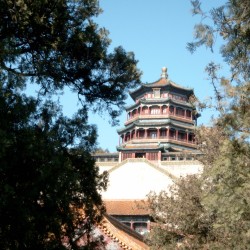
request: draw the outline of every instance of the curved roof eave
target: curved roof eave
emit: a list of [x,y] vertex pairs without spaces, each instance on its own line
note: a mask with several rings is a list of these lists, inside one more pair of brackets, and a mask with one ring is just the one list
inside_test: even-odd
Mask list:
[[[177,104],[177,105],[191,108],[195,109],[190,103],[186,102],[179,102],[173,99],[169,98],[150,99],[150,100],[143,98],[139,100],[139,102],[132,104],[129,106],[125,107],[125,110],[128,111],[133,108],[138,107],[136,106],[140,106],[140,104],[152,104],[152,105],[160,103],[167,104],[168,102],[171,103]],[[163,99],[165,100],[162,100]]]
[[127,126],[116,130],[119,135],[125,132],[127,132],[131,129],[137,127],[149,127],[151,126],[149,125],[154,126],[173,125],[175,128],[184,129],[190,129],[190,130],[194,128],[195,126],[190,124],[190,126],[186,126],[185,124],[180,124],[182,123],[175,122],[170,119],[166,119],[168,120],[152,123],[144,123],[136,121],[135,121]]
[[130,95],[133,100],[135,100],[137,96],[141,92],[143,92],[143,89],[148,88],[157,88],[161,87],[170,86],[170,87],[185,91],[190,95],[194,94],[194,89],[192,88],[187,88],[177,84],[169,79],[161,78],[160,79],[152,83],[149,83],[143,84],[137,89],[129,92]]

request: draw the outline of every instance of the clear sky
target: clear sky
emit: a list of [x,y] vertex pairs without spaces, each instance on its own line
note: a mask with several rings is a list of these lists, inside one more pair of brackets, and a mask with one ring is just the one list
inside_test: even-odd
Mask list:
[[[192,55],[186,48],[186,44],[193,40],[193,27],[200,21],[200,17],[196,16],[192,16],[190,0],[100,0],[100,5],[104,12],[96,19],[101,27],[105,27],[110,33],[109,37],[112,39],[111,49],[119,45],[123,46],[125,50],[134,52],[137,60],[139,60],[138,66],[143,73],[142,78],[143,83],[156,81],[160,78],[161,68],[165,66],[168,70],[168,75],[171,80],[185,87],[193,88],[197,97],[202,100],[211,95],[212,95],[212,89],[204,71],[205,67],[209,62],[214,61],[220,62],[221,60],[218,52],[212,53],[204,48],[200,48]],[[120,119],[120,126],[116,127],[112,127],[108,121],[110,119],[106,113],[104,117],[96,115],[90,114],[90,123],[95,123],[98,128],[98,132],[99,136],[98,141],[100,147],[107,149],[111,152],[115,152],[119,141],[117,129],[123,126],[126,118],[126,113],[124,112]],[[204,9],[208,9],[223,4],[225,0],[210,0],[204,1]],[[66,104],[64,109],[66,114],[71,114],[75,103],[72,97],[67,97]],[[208,124],[211,116],[211,112],[203,112],[198,124]],[[126,104],[130,105],[132,101],[129,97]]]

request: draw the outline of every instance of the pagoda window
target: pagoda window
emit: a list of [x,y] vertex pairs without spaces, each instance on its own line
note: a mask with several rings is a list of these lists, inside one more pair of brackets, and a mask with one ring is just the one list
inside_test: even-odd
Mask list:
[[191,118],[191,111],[190,110],[186,110],[186,116],[187,118]]
[[166,129],[161,129],[160,132],[160,136],[161,138],[165,138],[166,136]]
[[169,110],[170,114],[174,114],[174,107],[172,106],[170,106]]
[[177,108],[176,111],[176,115],[180,116],[184,116],[185,112],[184,109],[180,108]]
[[169,137],[172,138],[176,139],[175,138],[176,133],[175,129],[170,129],[169,133]]
[[135,158],[145,158],[146,156],[146,154],[144,153],[135,153]]
[[133,130],[131,134],[131,139],[134,139],[135,137],[135,131]]
[[178,136],[178,140],[185,140],[186,138],[186,133],[182,131],[179,131]]
[[154,107],[151,107],[150,112],[152,115],[160,114],[160,108],[156,106],[152,106]]
[[162,108],[162,113],[165,114],[167,113],[167,106],[164,105]]
[[189,134],[188,137],[188,142],[194,142],[194,134]]
[[139,130],[138,133],[138,137],[140,138],[144,138],[145,132],[144,130]]
[[148,114],[148,107],[143,107],[142,110],[142,114]]
[[149,131],[149,136],[148,134],[149,138],[155,139],[153,138],[157,138],[157,131],[155,130],[149,130],[148,133]]
[[155,132],[151,132],[150,135],[151,138],[157,138],[157,133]]
[[125,142],[129,141],[130,139],[130,133],[127,133],[125,136]]

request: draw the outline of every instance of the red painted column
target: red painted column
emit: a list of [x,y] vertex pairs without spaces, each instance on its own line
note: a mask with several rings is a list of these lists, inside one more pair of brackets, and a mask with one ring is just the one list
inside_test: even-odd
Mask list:
[[158,151],[158,161],[161,161],[161,151]]
[[144,129],[144,138],[147,138],[147,129]]
[[186,112],[186,108],[184,111],[184,118],[187,119]]
[[168,104],[167,109],[166,111],[167,113],[169,116],[169,111],[170,107]]
[[170,128],[166,128],[167,132],[167,139],[169,139],[169,132]]
[[188,144],[188,140],[189,134],[190,133],[186,132],[186,140]]
[[176,140],[178,140],[178,130],[176,130]]
[[174,105],[174,116],[176,116],[176,107]]
[[161,129],[157,128],[157,137],[159,140],[160,136],[160,130]]
[[134,229],[134,225],[133,227],[134,222],[132,220],[130,223],[130,227],[133,231]]

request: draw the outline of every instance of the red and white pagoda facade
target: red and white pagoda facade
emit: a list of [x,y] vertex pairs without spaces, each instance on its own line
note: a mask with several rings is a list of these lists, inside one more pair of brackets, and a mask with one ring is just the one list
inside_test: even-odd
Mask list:
[[199,115],[194,107],[190,102],[190,97],[194,95],[193,89],[183,87],[168,79],[167,68],[162,68],[161,78],[155,82],[147,84],[142,84],[139,88],[129,93],[135,103],[126,108],[127,114],[127,120],[124,127],[118,130],[120,138],[120,143],[117,149],[120,153],[120,162],[128,158],[145,158],[151,161],[186,160],[190,160],[193,154],[197,153],[194,132],[195,126]]
[[[142,235],[150,231],[151,223],[150,213],[146,206],[147,196],[151,191],[159,193],[163,190],[168,191],[178,178],[201,173],[203,167],[194,155],[199,154],[195,141],[194,135],[194,131],[197,121],[199,115],[194,107],[190,102],[190,97],[194,95],[193,89],[185,88],[168,79],[167,73],[167,69],[163,67],[161,78],[155,82],[147,84],[143,84],[137,89],[129,93],[135,103],[126,108],[127,116],[124,127],[118,130],[120,140],[120,144],[117,148],[118,152],[112,153],[100,153],[94,155],[97,165],[101,172],[107,171],[109,175],[108,189],[102,192],[102,198],[106,206],[108,214]],[[147,249],[145,248],[137,248],[133,246],[132,249]],[[143,206],[137,206],[143,202]]]

